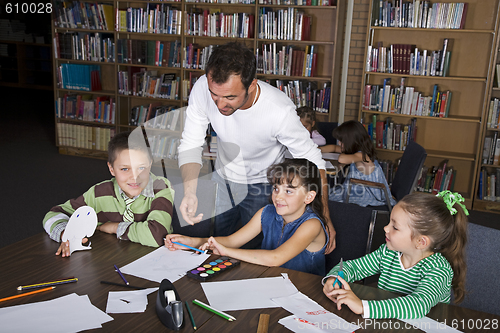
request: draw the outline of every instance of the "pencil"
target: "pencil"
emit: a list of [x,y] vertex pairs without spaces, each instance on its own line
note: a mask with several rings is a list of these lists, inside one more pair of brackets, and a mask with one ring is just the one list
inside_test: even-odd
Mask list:
[[201,253],[206,253],[206,251],[203,251],[197,248],[192,247],[178,242],[173,242],[171,243],[175,244],[188,248]]
[[142,290],[147,288],[141,287],[140,287],[129,285],[118,283],[106,281],[100,281],[101,284],[106,284],[118,286],[124,287],[128,288]]
[[194,330],[198,329],[197,328],[192,314],[191,310],[187,301],[185,302],[186,308],[187,309],[192,325]]
[[196,299],[192,301],[195,304],[211,312],[220,316],[229,321],[233,321],[237,319],[236,318],[227,314],[212,307]]
[[0,299],[0,302],[18,298],[34,294],[55,289],[54,285],[53,287],[49,287],[33,291],[16,295]]
[[45,282],[30,285],[22,286],[17,287],[17,290],[21,291],[27,289],[31,289],[35,288],[46,287],[56,285],[70,283],[79,281],[78,280],[78,278],[73,277],[69,277],[67,278],[55,281]]
[[114,265],[114,267],[116,271],[120,276],[122,278],[126,285],[129,285],[129,283],[123,275],[116,265]]

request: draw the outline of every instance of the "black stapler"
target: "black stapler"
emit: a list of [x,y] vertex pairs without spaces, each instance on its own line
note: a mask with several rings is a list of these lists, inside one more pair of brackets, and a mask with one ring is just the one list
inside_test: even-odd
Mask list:
[[167,279],[163,279],[160,285],[158,292],[156,303],[156,312],[158,317],[163,324],[168,328],[172,330],[180,330],[184,326],[184,322],[183,305],[177,292],[175,288],[171,282]]

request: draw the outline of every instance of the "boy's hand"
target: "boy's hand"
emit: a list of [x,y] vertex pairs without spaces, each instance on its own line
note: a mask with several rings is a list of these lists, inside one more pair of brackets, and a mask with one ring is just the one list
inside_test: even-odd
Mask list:
[[[335,298],[334,302],[337,304],[337,309],[340,311],[342,304],[346,304],[354,313],[359,314],[363,314],[363,307],[362,302],[353,292],[350,288],[349,284],[345,280],[338,276],[338,280],[342,283],[343,290],[337,287],[329,292],[327,294],[325,291],[326,296],[333,300]],[[329,284],[332,285],[334,281],[329,281],[330,279],[326,281],[331,283]],[[325,287],[327,285],[325,282]]]
[[199,215],[195,216],[197,208],[198,202],[196,194],[186,193],[182,199],[181,204],[179,208],[181,212],[182,216],[186,222],[192,225],[201,221],[204,215],[201,213]]
[[198,238],[195,238],[181,235],[177,234],[168,234],[165,239],[164,243],[167,248],[172,251],[179,250],[187,250],[187,248],[183,246],[176,244],[175,244],[171,242],[176,242],[191,246],[192,247],[198,247],[201,243]]
[[209,249],[213,251],[213,253],[217,255],[226,256],[228,255],[226,247],[216,241],[214,237],[210,237],[207,242],[200,247],[201,250],[205,250]]
[[[57,255],[61,254],[61,257],[69,257],[71,253],[70,254],[70,249],[69,240],[66,241],[61,243],[58,249],[55,254]],[[88,238],[83,238],[82,240],[82,244],[86,243],[88,242]],[[61,234],[61,239],[64,232],[64,230]]]
[[117,222],[106,222],[106,223],[99,225],[96,229],[102,232],[108,233],[111,234],[116,234],[119,223]]

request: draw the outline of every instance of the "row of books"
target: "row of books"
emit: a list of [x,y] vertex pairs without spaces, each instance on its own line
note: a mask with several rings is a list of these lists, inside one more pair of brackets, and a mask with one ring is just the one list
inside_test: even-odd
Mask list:
[[110,128],[73,124],[58,122],[57,125],[58,146],[66,146],[80,148],[103,151],[107,151],[110,139],[115,135],[115,128]]
[[281,80],[266,80],[266,82],[276,87],[287,95],[294,103],[297,107],[308,106],[317,112],[328,113],[329,111],[330,96],[331,88],[329,83],[324,83],[322,88],[318,87],[316,82],[308,82],[296,80],[291,81]]
[[421,172],[419,179],[417,182],[417,186],[416,190],[420,192],[425,192],[435,194],[439,193],[440,191],[447,190],[453,191],[456,179],[457,174],[457,170],[451,166],[449,166],[449,160],[444,160],[437,166],[430,166],[432,167],[423,166]]
[[389,186],[391,186],[396,172],[399,161],[399,160],[395,161],[389,160],[378,160],[379,164],[381,167],[384,175]]
[[384,120],[377,120],[377,115],[372,115],[371,123],[365,123],[364,125],[373,143],[376,148],[392,150],[397,150],[404,151],[409,142],[416,140],[417,126],[417,122],[416,118],[411,119],[410,124],[402,124],[394,123],[390,117],[388,117]]
[[102,89],[101,84],[100,65],[65,64],[60,65],[57,70],[57,88],[76,90],[91,91],[99,91]]
[[192,88],[197,80],[202,74],[197,73],[189,72],[188,77],[188,79],[186,79],[182,80],[182,86],[183,100],[186,101],[189,99],[189,95],[191,91]]
[[[209,3],[228,4],[255,4],[255,0],[185,0],[185,2],[190,3]],[[178,1],[180,2],[182,0],[175,0],[173,1]]]
[[183,110],[171,105],[161,105],[158,103],[151,103],[148,105],[140,105],[132,107],[129,114],[129,126],[139,126],[144,125],[145,128],[158,129],[163,129],[176,131],[181,129],[181,120],[179,119]]
[[119,94],[154,98],[170,99],[175,100],[179,98],[179,89],[180,77],[176,77],[176,75],[171,73],[164,73],[159,76],[158,71],[153,70],[151,71],[141,71],[133,73],[130,81],[129,76],[129,71],[118,71],[118,90]]
[[258,37],[260,39],[287,40],[296,40],[309,41],[311,33],[312,17],[307,15],[302,11],[295,8],[279,9],[274,9],[267,7],[263,7],[259,9],[258,20],[259,24]]
[[177,149],[180,143],[180,137],[171,135],[170,136],[158,135],[148,136],[148,140],[151,151],[153,158],[160,159],[177,159],[178,154],[177,153]]
[[[259,4],[270,5],[287,5],[308,6],[335,6],[336,4],[336,0],[259,0]],[[219,2],[222,0],[205,0],[208,1],[212,1]]]
[[494,135],[485,136],[484,141],[482,159],[482,164],[487,165],[500,165],[500,139],[498,136],[498,132],[494,132]]
[[55,101],[56,118],[64,118],[75,119],[92,122],[93,121],[111,124],[115,124],[116,114],[116,103],[113,97],[105,96],[100,96],[94,97],[90,94],[83,95],[77,94],[65,94],[64,97],[58,97]]
[[468,5],[467,3],[435,3],[431,4],[430,1],[423,1],[415,0],[411,1],[401,0],[373,0],[372,26],[412,28],[445,29],[464,29],[465,21]]
[[191,43],[183,48],[185,57],[182,61],[183,65],[183,68],[192,69],[205,69],[206,64],[212,52],[215,45],[211,45],[204,47],[202,47],[195,43]]
[[496,170],[490,173],[484,167],[479,174],[479,178],[478,195],[480,200],[493,201],[500,202],[500,169],[496,169]]
[[377,111],[389,113],[423,116],[438,117],[444,118],[448,117],[450,108],[452,93],[451,91],[438,91],[438,84],[434,84],[432,96],[424,96],[413,87],[404,87],[405,78],[401,78],[401,82],[399,87],[391,87],[391,78],[386,78],[382,85],[365,85],[363,100],[363,110]]
[[68,33],[56,33],[53,41],[55,57],[61,59],[67,59],[102,62],[115,62],[115,44],[112,35],[106,36],[109,34],[73,32]]
[[263,44],[261,49],[256,51],[257,63],[257,73],[291,76],[298,76],[313,77],[316,75],[317,67],[317,53],[314,52],[315,46],[313,45],[306,45],[304,51],[292,45],[278,47],[275,42],[271,44]]
[[366,71],[371,72],[384,72],[396,74],[428,76],[438,76],[445,77],[449,75],[449,70],[451,54],[451,40],[447,38],[443,40],[443,46],[442,50],[433,51],[429,50],[420,50],[415,45],[405,44],[394,44],[387,47],[382,47],[382,42],[376,47],[368,46],[366,62]]
[[174,34],[179,35],[181,32],[183,11],[169,5],[161,4],[156,4],[147,2],[147,8],[137,8],[129,7],[126,9],[118,9],[116,12],[116,31],[143,33],[166,34]]
[[186,13],[186,29],[185,33],[188,35],[216,37],[237,38],[254,38],[254,33],[255,17],[253,14],[243,13],[223,13],[218,9],[213,9],[209,10],[194,10],[190,13]]
[[113,14],[114,10],[112,4],[94,3],[79,1],[54,1],[54,10],[56,17],[53,24],[57,27],[66,28],[78,28],[98,30],[113,30],[114,25]]
[[175,41],[144,40],[126,39],[118,39],[116,43],[117,55],[117,59],[118,63],[141,64],[151,66],[176,67],[180,67],[181,49],[181,42],[177,40]]
[[487,121],[487,128],[500,128],[500,100],[497,98],[493,98],[490,102]]

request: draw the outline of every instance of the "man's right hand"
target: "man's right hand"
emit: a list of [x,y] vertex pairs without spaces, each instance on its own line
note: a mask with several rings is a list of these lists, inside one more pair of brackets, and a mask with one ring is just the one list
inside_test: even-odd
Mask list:
[[198,202],[197,195],[188,193],[184,195],[184,196],[181,202],[180,209],[182,216],[186,222],[192,225],[201,221],[202,221],[203,216],[202,212],[196,216],[195,216],[197,208]]

